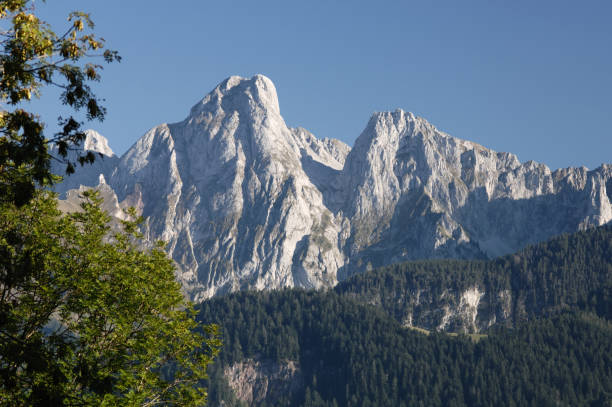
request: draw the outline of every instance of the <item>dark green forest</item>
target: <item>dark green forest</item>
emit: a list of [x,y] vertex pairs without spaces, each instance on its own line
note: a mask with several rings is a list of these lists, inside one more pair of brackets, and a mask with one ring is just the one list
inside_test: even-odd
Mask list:
[[[294,361],[300,372],[286,379],[296,384],[253,403],[260,406],[537,406],[579,405],[604,406],[612,402],[612,325],[610,321],[610,293],[612,270],[612,227],[603,227],[571,235],[566,235],[489,262],[461,261],[433,261],[402,264],[355,276],[326,293],[294,289],[272,292],[242,292],[204,302],[199,309],[199,320],[207,323],[216,322],[222,327],[224,346],[219,358],[210,371],[210,405],[240,405],[223,375],[224,368],[246,361],[263,361],[280,367]],[[446,290],[462,290],[475,284],[488,291],[512,290],[512,317],[489,328],[480,337],[433,331],[429,334],[401,326],[399,317],[405,305],[398,301],[419,287],[437,293]]]

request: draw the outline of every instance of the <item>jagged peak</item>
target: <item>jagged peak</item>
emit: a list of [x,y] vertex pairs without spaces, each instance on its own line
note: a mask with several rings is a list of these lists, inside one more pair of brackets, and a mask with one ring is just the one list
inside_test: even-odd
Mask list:
[[[397,136],[401,138],[409,137],[416,134],[415,129],[427,129],[433,132],[439,131],[425,119],[418,116],[411,112],[405,111],[401,109],[397,109],[394,111],[374,112],[371,116],[366,127],[356,141],[354,145],[358,150],[365,148],[378,139],[388,137],[393,133],[397,135],[392,137],[397,140]],[[396,131],[389,131],[394,128]]]
[[265,109],[280,114],[280,111],[277,92],[274,83],[264,75],[258,74],[250,78],[245,78],[238,76],[230,76],[218,85],[206,96],[191,109],[190,116],[196,116],[206,111],[213,111],[220,107],[224,110],[239,110],[246,105],[253,103]]
[[468,149],[485,150],[495,152],[475,142],[459,138],[451,135],[440,130],[425,118],[418,116],[411,112],[400,109],[394,111],[376,112],[372,114],[366,127],[355,144],[362,143],[371,143],[373,139],[377,138],[386,133],[384,129],[388,129],[394,126],[400,136],[400,140],[416,136],[420,136],[427,140],[433,135],[447,139],[451,139],[455,143],[463,145]]
[[381,126],[384,128],[390,125],[394,126],[399,129],[408,127],[413,129],[418,128],[427,129],[433,132],[438,132],[447,135],[439,130],[425,118],[418,116],[411,112],[403,110],[399,108],[393,111],[374,112],[371,116],[365,131],[366,133],[368,129],[374,129]]
[[86,136],[83,145],[83,151],[90,151],[99,153],[109,157],[113,157],[115,155],[108,143],[107,139],[96,131],[92,129],[84,130]]
[[370,121],[374,121],[374,122],[391,118],[397,121],[422,121],[427,122],[427,120],[418,116],[413,113],[409,111],[405,111],[399,108],[393,111],[387,111],[375,112],[371,114]]

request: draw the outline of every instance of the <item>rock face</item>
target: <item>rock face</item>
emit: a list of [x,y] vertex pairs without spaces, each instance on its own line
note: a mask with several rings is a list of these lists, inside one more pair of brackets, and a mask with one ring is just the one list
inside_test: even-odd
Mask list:
[[238,399],[250,406],[258,406],[266,402],[273,404],[274,401],[283,398],[290,399],[303,388],[304,382],[301,371],[297,362],[291,361],[286,361],[276,362],[268,360],[255,360],[249,359],[244,361],[227,366],[224,370],[224,375],[227,380],[229,385]]
[[118,206],[135,205],[146,219],[145,234],[150,239],[167,240],[169,252],[179,266],[179,278],[194,300],[201,300],[217,294],[246,288],[267,289],[295,286],[314,288],[334,286],[338,280],[368,268],[411,259],[437,257],[484,258],[509,253],[550,236],[604,224],[612,220],[612,165],[604,165],[590,172],[584,167],[553,171],[535,162],[522,163],[511,153],[498,153],[471,142],[458,139],[441,132],[425,120],[400,110],[374,114],[352,149],[338,140],[318,139],[306,130],[288,128],[281,116],[275,87],[268,78],[258,75],[248,79],[229,77],[191,109],[189,116],[181,123],[163,124],[150,130],[120,158],[115,157],[103,138],[95,133],[85,147],[101,152],[106,158],[86,169],[80,169],[57,188],[62,194],[81,185],[98,186],[100,173],[115,193]]
[[392,113],[379,113],[374,115],[347,158],[343,173],[348,193],[345,199],[351,230],[347,251],[353,262],[357,259],[370,262],[375,266],[411,259],[437,257],[493,257],[516,251],[527,244],[545,240],[552,235],[604,224],[612,220],[611,187],[612,166],[604,165],[593,171],[580,167],[551,172],[547,166],[530,161],[523,164],[512,154],[494,152],[475,143],[454,138],[439,131],[425,120],[400,110]]
[[[487,292],[475,285],[463,290],[444,290],[440,296],[429,290],[417,290],[398,300],[403,309],[401,315],[393,315],[406,327],[424,329],[432,331],[440,331],[470,333],[477,333],[485,331],[494,324],[511,324],[513,315],[513,305],[517,300],[513,300],[511,290],[502,290],[495,292]],[[380,306],[380,301],[372,300],[370,304]]]

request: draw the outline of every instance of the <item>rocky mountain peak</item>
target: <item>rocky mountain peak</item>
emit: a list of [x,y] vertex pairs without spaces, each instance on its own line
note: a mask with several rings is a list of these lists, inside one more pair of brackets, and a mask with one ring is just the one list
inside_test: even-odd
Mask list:
[[[357,139],[353,148],[353,156],[359,156],[363,158],[372,157],[377,154],[380,155],[381,151],[375,152],[378,150],[384,150],[383,154],[391,154],[393,159],[398,150],[409,144],[422,144],[436,142],[435,140],[452,139],[458,142],[463,140],[456,139],[440,131],[426,120],[410,112],[398,109],[391,112],[376,112],[371,116],[365,129]],[[365,151],[371,151],[366,154]]]
[[115,156],[114,152],[113,152],[108,143],[107,139],[96,131],[91,129],[85,130],[86,137],[84,141],[82,147],[84,151],[90,151],[99,153],[109,157]]
[[279,102],[275,86],[271,80],[265,76],[259,74],[249,78],[243,78],[239,76],[232,76],[226,79],[192,108],[190,113],[190,117],[195,117],[221,111],[237,111],[243,114],[249,115],[259,110],[280,114]]
[[119,159],[113,156],[106,139],[94,132],[88,133],[86,148],[111,156],[77,172],[58,187],[58,193],[84,184],[112,189],[118,203],[136,206],[145,218],[144,233],[149,239],[168,241],[168,251],[179,266],[178,278],[194,300],[244,288],[267,289],[295,286],[314,288],[334,286],[338,280],[364,269],[412,259],[438,257],[473,258],[498,256],[557,234],[600,225],[612,220],[612,167],[605,165],[595,170],[575,168],[552,172],[544,165],[533,162],[521,163],[514,154],[495,152],[476,143],[447,135],[424,119],[404,110],[374,113],[352,149],[338,140],[320,139],[303,128],[289,129],[281,116],[275,86],[266,76],[256,75],[251,78],[228,77],[192,108],[188,118],[178,123],[159,125],[148,132]]
[[[97,186],[101,174],[109,174],[115,167],[119,159],[110,147],[107,139],[95,130],[89,129],[84,131],[86,137],[77,150],[68,152],[68,159],[72,161],[76,161],[78,156],[85,152],[89,151],[97,153],[93,164],[77,165],[76,174],[70,175],[66,175],[66,168],[64,164],[58,161],[53,160],[51,169],[53,173],[65,177],[62,183],[54,186],[54,190],[63,196],[68,191],[74,189],[79,189],[81,185],[88,186]],[[55,146],[52,146],[52,153],[56,153]]]

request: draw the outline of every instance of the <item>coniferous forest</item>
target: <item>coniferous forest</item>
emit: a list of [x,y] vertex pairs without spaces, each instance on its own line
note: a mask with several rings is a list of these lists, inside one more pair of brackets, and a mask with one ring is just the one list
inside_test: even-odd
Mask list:
[[[215,322],[223,328],[224,345],[218,360],[210,370],[210,405],[241,405],[223,373],[242,363],[266,363],[270,366],[298,366],[284,379],[290,383],[258,400],[254,395],[252,405],[269,406],[494,406],[505,405],[538,406],[579,405],[606,406],[612,399],[612,325],[611,321],[612,226],[555,238],[548,242],[532,246],[516,254],[489,261],[429,261],[401,264],[355,276],[326,293],[293,289],[274,292],[242,292],[204,302],[200,307],[199,320],[208,323]],[[402,325],[401,316],[411,301],[398,301],[419,288],[435,293],[459,291],[475,285],[487,293],[510,290],[512,299],[509,317],[474,334],[458,332],[419,329]],[[487,315],[489,304],[485,304],[479,312]]]

